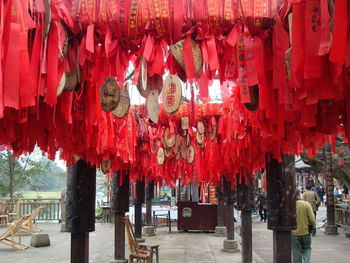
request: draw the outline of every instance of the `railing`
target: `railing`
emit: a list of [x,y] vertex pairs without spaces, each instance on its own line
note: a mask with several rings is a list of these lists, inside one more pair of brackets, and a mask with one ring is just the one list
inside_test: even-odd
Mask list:
[[[21,199],[20,207],[19,208],[18,215],[21,216],[27,214],[29,214],[37,208],[37,207],[44,206],[44,207],[41,211],[37,217],[38,222],[39,221],[57,221],[61,222],[62,218],[61,203],[61,199]],[[6,200],[10,200],[9,205],[7,209],[7,212],[11,212],[15,210],[14,209],[17,203],[18,199],[8,199]],[[0,203],[3,200],[5,199],[0,199]]]
[[335,210],[335,223],[342,226],[350,226],[350,212],[349,207],[344,206],[336,205]]

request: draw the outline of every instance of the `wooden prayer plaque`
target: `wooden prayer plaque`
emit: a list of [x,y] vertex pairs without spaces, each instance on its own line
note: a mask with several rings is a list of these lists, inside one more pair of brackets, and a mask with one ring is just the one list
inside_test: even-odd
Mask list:
[[100,90],[100,102],[101,106],[104,111],[109,112],[113,111],[118,105],[120,98],[120,90],[114,77],[106,77],[103,85],[101,85]]
[[170,136],[169,137],[170,129],[168,128],[167,127],[164,133],[164,141],[168,149],[169,148],[170,148],[174,146],[175,144],[175,134],[174,134]]
[[199,145],[203,145],[204,141],[204,134],[199,133],[199,131],[197,131],[196,135],[196,139]]
[[163,165],[165,158],[165,154],[163,148],[159,148],[157,155],[157,159],[158,165]]
[[163,87],[163,99],[164,107],[165,111],[169,114],[171,114],[175,113],[178,109],[180,105],[182,93],[182,88],[180,79],[175,75],[169,75],[165,81]]
[[194,160],[194,156],[195,152],[193,147],[191,144],[188,148],[187,153],[187,157],[188,163],[192,163]]
[[201,121],[199,121],[197,125],[197,130],[200,134],[204,134],[205,130],[205,127],[203,122]]
[[159,112],[160,111],[158,99],[159,94],[157,90],[154,90],[148,94],[146,101],[147,110],[148,112],[149,118],[152,122],[156,123],[158,122]]
[[120,119],[125,117],[127,114],[129,110],[130,106],[130,100],[129,93],[128,89],[129,85],[127,82],[124,87],[119,87],[120,91],[120,99],[118,105],[112,112],[112,114],[116,117]]
[[187,117],[182,117],[181,120],[181,127],[183,130],[187,130],[189,127],[189,118]]
[[[185,43],[185,39],[179,40],[176,44],[170,45],[170,50],[172,54],[183,70],[185,71],[185,64],[184,60],[183,47]],[[194,40],[190,40],[192,41],[192,51],[196,74],[199,78],[200,74],[201,76],[203,64],[203,59],[200,47],[199,46]]]

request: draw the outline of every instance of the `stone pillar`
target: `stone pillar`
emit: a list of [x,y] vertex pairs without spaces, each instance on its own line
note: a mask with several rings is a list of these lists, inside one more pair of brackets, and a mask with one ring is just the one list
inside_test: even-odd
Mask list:
[[95,231],[95,210],[96,188],[96,168],[83,160],[79,160],[76,164],[68,167],[67,190],[67,200],[66,223],[66,230],[71,233],[71,263],[89,263],[89,232]]
[[296,229],[296,203],[294,195],[295,191],[295,168],[294,155],[283,155],[281,164],[275,159],[270,156],[271,160],[267,162],[267,174],[266,178],[267,182],[267,197],[268,219],[267,228],[273,231],[273,263],[291,263],[291,230]]
[[324,147],[323,150],[323,154],[325,162],[325,172],[327,177],[326,178],[326,184],[327,206],[327,223],[325,227],[325,231],[324,233],[328,235],[336,235],[338,234],[337,229],[337,227],[335,223],[334,200],[334,188],[332,162],[332,154],[331,152],[327,153],[326,151],[326,147]]
[[255,207],[254,192],[254,188],[253,179],[249,173],[246,178],[242,178],[242,180],[237,180],[237,206],[238,210],[241,210],[241,233],[242,243],[241,241],[242,247],[242,262],[247,263],[253,263],[252,236],[252,211]]
[[154,185],[153,180],[152,182],[148,182],[146,189],[146,226],[144,226],[143,231],[143,235],[146,236],[155,236],[155,228],[153,224],[152,223],[152,200],[154,197]]
[[141,243],[145,241],[142,237],[142,204],[144,203],[145,195],[145,185],[144,180],[142,181],[137,180],[136,183],[136,198],[134,204],[135,226],[134,224],[135,231],[135,235],[138,242]]
[[233,214],[234,212],[233,208],[234,198],[234,191],[231,187],[231,182],[227,181],[225,182],[224,183],[224,192],[226,200],[226,223],[227,235],[227,239],[225,239],[223,243],[223,247],[222,251],[225,252],[232,253],[239,252],[238,246],[238,242],[234,239],[234,218]]
[[227,236],[227,232],[225,224],[225,209],[224,194],[221,186],[220,186],[216,188],[216,195],[218,202],[217,208],[218,210],[218,217],[217,219],[218,223],[215,229],[215,235],[224,237]]
[[111,263],[126,263],[128,259],[125,259],[125,225],[124,221],[125,213],[129,211],[129,175],[128,171],[118,171],[113,174],[111,190],[112,190],[111,203],[111,211],[114,216],[114,223],[115,227],[114,238],[114,259],[111,260]]

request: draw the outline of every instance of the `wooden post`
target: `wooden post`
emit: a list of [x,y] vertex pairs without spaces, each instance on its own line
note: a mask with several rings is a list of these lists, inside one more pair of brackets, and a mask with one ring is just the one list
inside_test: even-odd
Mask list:
[[[242,262],[249,263],[253,262],[252,239],[252,216],[251,214],[255,207],[254,192],[254,186],[252,178],[249,173],[246,178],[242,178],[242,180],[237,180],[237,206],[238,210],[241,210],[241,226],[242,248]],[[245,180],[246,179],[249,181],[245,182]]]
[[221,186],[220,186],[216,188],[216,196],[218,201],[217,210],[218,210],[217,217],[217,225],[215,229],[215,235],[218,236],[227,236],[227,233],[225,219],[226,218],[225,215],[226,212],[224,198],[224,194]]
[[60,232],[66,232],[66,203],[65,198],[66,194],[63,192],[62,191],[60,200],[61,214],[61,227]]
[[[338,234],[337,229],[337,227],[335,223],[334,200],[334,187],[332,165],[332,153],[327,151],[326,153],[326,147],[324,147],[323,150],[323,155],[325,163],[326,183],[327,206],[327,223],[325,227],[325,231],[324,233],[328,235],[336,235]],[[328,160],[330,165],[328,166]],[[328,157],[327,155],[329,155],[329,159]]]
[[88,232],[84,232],[82,233],[71,233],[71,263],[75,263],[76,262],[82,263],[89,262],[89,234]]
[[80,159],[76,164],[68,167],[67,192],[67,201],[66,226],[67,232],[71,232],[71,263],[89,263],[89,232],[95,231],[95,209],[96,187],[96,171],[95,167]]
[[226,223],[227,235],[227,239],[224,240],[223,248],[222,250],[223,252],[234,253],[239,251],[237,241],[234,240],[234,219],[233,215],[234,211],[233,209],[234,197],[234,191],[231,186],[231,182],[225,180],[224,185],[224,192],[226,200]]
[[118,171],[113,174],[112,181],[111,211],[114,216],[115,231],[114,234],[114,258],[110,263],[126,263],[127,261],[125,258],[125,227],[124,220],[125,212],[129,212],[129,175],[128,171]]
[[273,246],[274,256],[273,254],[274,263],[291,263],[291,230],[296,229],[296,203],[294,195],[295,191],[295,168],[294,155],[283,155],[281,164],[275,159],[270,156],[271,160],[267,164],[267,174],[266,178],[267,182],[267,197],[268,219],[267,228],[273,231]]
[[144,226],[143,231],[144,236],[154,236],[155,234],[155,228],[152,224],[152,200],[154,197],[154,185],[153,180],[152,182],[148,182],[146,190],[146,226]]
[[144,203],[145,195],[145,184],[143,179],[143,181],[137,180],[136,183],[136,198],[134,204],[135,224],[134,223],[135,231],[135,235],[137,239],[138,242],[142,242],[146,241],[142,238],[142,204]]

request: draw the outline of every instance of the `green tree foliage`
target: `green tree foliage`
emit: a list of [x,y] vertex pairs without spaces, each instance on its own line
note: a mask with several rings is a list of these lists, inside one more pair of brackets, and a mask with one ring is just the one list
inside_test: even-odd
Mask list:
[[[52,161],[44,157],[36,158],[32,155],[22,155],[18,157],[13,156],[13,154],[11,150],[0,151],[0,195],[13,197],[16,192],[23,189],[28,189],[37,191],[42,190],[51,190],[49,189],[45,189],[44,185],[55,185],[55,177],[58,176],[64,180],[64,172]],[[50,175],[56,175],[50,179]]]
[[[323,148],[320,148],[319,152],[312,157],[309,157],[307,152],[302,153],[301,156],[302,160],[307,164],[315,168],[320,171],[324,172],[326,167],[334,176],[338,180],[342,183],[350,187],[350,152],[348,143],[344,142],[341,137],[336,137],[336,151],[332,153],[332,150],[329,144],[325,147],[325,152],[323,152]],[[325,160],[327,160],[327,166],[325,166]]]

